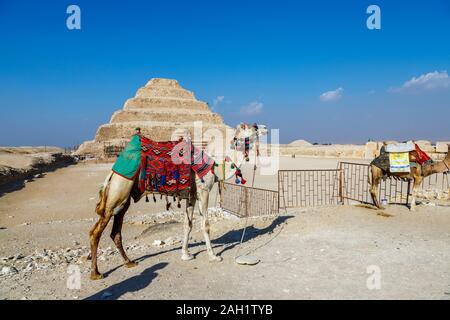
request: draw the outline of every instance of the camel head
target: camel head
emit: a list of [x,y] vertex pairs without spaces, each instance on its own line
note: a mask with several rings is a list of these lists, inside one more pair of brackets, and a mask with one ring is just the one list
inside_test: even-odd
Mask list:
[[236,151],[240,151],[244,153],[244,159],[249,162],[249,151],[254,147],[258,148],[259,138],[267,134],[268,132],[266,125],[259,125],[255,123],[251,125],[243,123],[240,123],[236,128],[235,136],[231,142],[231,149]]
[[245,123],[241,123],[236,127],[235,138],[239,139],[252,138],[256,141],[256,137],[260,137],[266,135],[267,135],[268,131],[267,127],[264,125],[259,125],[255,123],[251,125]]
[[187,141],[191,141],[191,135],[189,130],[185,128],[178,128],[174,130],[171,137],[171,141],[178,141],[182,139],[186,140]]
[[446,155],[446,156],[443,161],[447,168],[449,168],[450,166],[450,144],[448,144],[448,151]]

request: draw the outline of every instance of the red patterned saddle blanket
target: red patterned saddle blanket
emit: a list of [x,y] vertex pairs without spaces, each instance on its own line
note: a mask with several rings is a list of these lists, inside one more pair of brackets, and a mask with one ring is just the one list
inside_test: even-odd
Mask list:
[[162,142],[157,142],[141,136],[141,148],[142,150],[139,183],[140,192],[146,191],[152,193],[157,193],[177,196],[181,198],[188,198],[190,190],[191,180],[191,170],[195,172],[201,179],[213,168],[214,161],[201,150],[191,145],[191,143],[186,140]]

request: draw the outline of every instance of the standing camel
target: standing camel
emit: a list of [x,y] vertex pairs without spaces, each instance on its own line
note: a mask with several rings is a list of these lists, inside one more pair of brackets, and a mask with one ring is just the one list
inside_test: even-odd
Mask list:
[[[99,201],[96,206],[96,212],[99,216],[99,219],[90,231],[91,263],[91,280],[103,279],[103,275],[99,272],[97,264],[97,251],[100,238],[104,230],[113,216],[113,227],[110,235],[122,257],[126,267],[132,268],[138,264],[128,258],[122,244],[122,228],[124,216],[130,205],[131,199],[135,190],[137,177],[133,180],[129,180],[111,171],[105,180],[101,188],[99,195]],[[199,201],[199,211],[202,218],[201,225],[210,261],[220,261],[223,259],[215,254],[211,244],[209,233],[208,208],[209,194],[217,178],[215,174],[210,171],[201,179],[191,171],[191,182],[189,198],[187,200],[184,225],[184,233],[181,252],[181,259],[186,261],[195,258],[189,253],[188,246],[189,235],[192,229],[194,207],[197,200]],[[245,128],[239,126],[235,136],[239,139],[251,137],[256,135],[261,136],[267,134],[267,130],[265,126],[261,126],[261,131],[257,126]],[[226,175],[219,178],[225,180],[230,177]],[[145,196],[145,193],[139,197]]]
[[411,166],[410,173],[396,173],[386,172],[373,164],[370,165],[372,176],[371,182],[369,179],[370,187],[370,193],[373,201],[375,205],[378,209],[383,209],[377,197],[378,187],[382,179],[384,174],[390,177],[394,177],[399,178],[405,180],[413,181],[412,197],[410,206],[410,210],[413,211],[415,210],[416,202],[416,190],[419,186],[425,177],[438,173],[446,172],[450,170],[450,146],[449,144],[448,152],[444,160],[442,161],[431,163],[427,163],[423,165]]

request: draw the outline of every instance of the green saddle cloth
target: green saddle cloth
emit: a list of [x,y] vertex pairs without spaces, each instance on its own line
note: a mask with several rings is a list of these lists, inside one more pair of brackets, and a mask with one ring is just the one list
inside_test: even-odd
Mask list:
[[130,142],[126,147],[120,154],[112,169],[116,173],[128,179],[133,180],[137,173],[140,166],[141,160],[141,141],[139,135],[134,135]]

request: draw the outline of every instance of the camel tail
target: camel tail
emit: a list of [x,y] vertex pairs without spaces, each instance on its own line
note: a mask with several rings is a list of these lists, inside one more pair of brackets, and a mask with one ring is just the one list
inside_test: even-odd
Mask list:
[[371,174],[372,168],[373,167],[369,166],[369,169],[367,177],[367,181],[370,186],[371,184]]
[[96,208],[95,210],[97,214],[103,217],[105,212],[107,197],[109,182],[111,179],[113,173],[111,170],[111,172],[106,178],[99,191],[99,200],[97,204],[96,203]]

